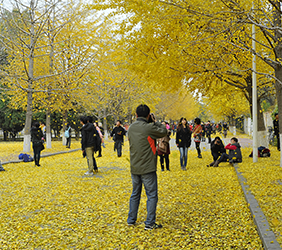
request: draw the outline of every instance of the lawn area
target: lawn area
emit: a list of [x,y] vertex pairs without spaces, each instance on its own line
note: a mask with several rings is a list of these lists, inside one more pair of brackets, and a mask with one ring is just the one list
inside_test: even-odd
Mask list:
[[[209,151],[203,152],[203,159],[197,159],[195,150],[189,151],[188,170],[184,172],[179,169],[179,151],[172,151],[171,158],[171,171],[161,172],[158,164],[159,201],[157,212],[157,222],[163,225],[163,229],[148,232],[144,230],[144,223],[146,215],[146,196],[143,190],[139,211],[137,226],[129,228],[126,223],[131,187],[129,160],[128,142],[125,143],[122,158],[117,158],[113,148],[113,143],[108,142],[103,150],[103,157],[97,159],[99,171],[94,177],[83,177],[87,169],[87,164],[80,151],[43,158],[40,163],[43,167],[34,167],[34,163],[22,163],[3,165],[7,171],[0,173],[0,204],[1,214],[0,241],[1,249],[256,249],[263,249],[261,241],[257,232],[235,172],[234,168],[225,163],[218,168],[207,168],[206,164],[211,161],[211,156]],[[250,149],[243,149],[244,157],[243,162],[240,166],[240,170],[249,181],[252,191],[258,197],[263,210],[269,218],[269,222],[273,225],[276,235],[281,234],[281,208],[278,204],[281,199],[281,187],[276,182],[281,176],[281,169],[279,174],[279,161],[274,159],[278,156],[273,147],[273,156],[268,159],[260,159],[257,165],[252,165],[252,159],[248,157]],[[0,147],[2,152],[3,147],[7,148],[7,144],[1,142]],[[271,188],[271,193],[264,189],[264,184]]]

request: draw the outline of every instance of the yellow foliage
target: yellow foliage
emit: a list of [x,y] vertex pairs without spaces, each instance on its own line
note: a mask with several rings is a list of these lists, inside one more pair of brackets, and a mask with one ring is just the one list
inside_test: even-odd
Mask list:
[[[44,248],[63,249],[75,248],[84,249],[188,249],[225,249],[233,247],[239,249],[263,249],[262,245],[249,211],[248,206],[242,193],[234,169],[226,163],[218,168],[207,168],[206,166],[212,159],[209,151],[203,152],[203,159],[197,159],[195,150],[189,151],[187,172],[181,171],[179,164],[179,152],[173,149],[170,157],[171,163],[171,171],[158,172],[159,192],[159,199],[157,211],[157,222],[163,224],[163,229],[148,232],[144,230],[144,223],[146,216],[146,196],[143,190],[139,211],[138,221],[136,227],[128,227],[126,223],[130,196],[132,190],[129,163],[129,148],[126,140],[122,158],[117,158],[112,142],[107,142],[101,158],[97,158],[99,172],[93,177],[84,177],[87,167],[86,159],[82,157],[81,151],[41,159],[41,167],[34,167],[34,163],[24,163],[5,165],[6,172],[1,172],[0,179],[1,201],[0,205],[1,213],[0,241],[2,249]],[[242,166],[244,169],[244,163],[249,161],[245,151]],[[275,171],[276,166],[268,166]],[[275,201],[275,197],[269,201]]]

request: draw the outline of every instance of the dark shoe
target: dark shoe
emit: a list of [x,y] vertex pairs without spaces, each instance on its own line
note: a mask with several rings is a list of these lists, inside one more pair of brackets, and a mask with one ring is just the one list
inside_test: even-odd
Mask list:
[[151,230],[160,228],[164,227],[160,224],[156,224],[156,223],[153,225],[147,225],[145,226],[145,230]]
[[128,223],[127,225],[131,227],[135,226],[137,224],[134,222],[132,223]]
[[102,157],[102,155],[98,155],[97,158],[100,157]]
[[164,169],[161,169],[161,171],[164,171]]
[[200,155],[198,155],[198,158],[202,158],[202,156]]
[[38,164],[36,166],[40,167],[42,165]]

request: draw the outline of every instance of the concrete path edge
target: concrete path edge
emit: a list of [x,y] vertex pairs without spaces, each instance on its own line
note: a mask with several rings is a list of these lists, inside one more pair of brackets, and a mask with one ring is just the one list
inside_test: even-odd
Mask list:
[[254,196],[249,189],[249,185],[247,185],[247,181],[246,179],[239,170],[238,164],[234,164],[233,166],[234,166],[238,179],[243,191],[245,198],[247,202],[252,215],[252,217],[256,225],[258,232],[263,244],[265,250],[281,250],[281,247],[277,241],[274,232],[270,230],[270,227],[268,222],[257,201]]
[[[39,156],[42,158],[51,156],[60,154],[69,153],[81,150],[81,148],[77,149],[74,149],[66,151],[61,151],[53,153],[46,154]],[[14,163],[19,163],[24,161],[22,160],[13,160],[9,161],[0,163],[2,164],[2,165]]]

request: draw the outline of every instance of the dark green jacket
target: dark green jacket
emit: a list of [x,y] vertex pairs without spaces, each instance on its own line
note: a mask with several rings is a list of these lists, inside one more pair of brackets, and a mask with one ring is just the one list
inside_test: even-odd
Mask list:
[[156,143],[156,139],[161,138],[167,135],[167,131],[166,126],[158,122],[154,123],[148,123],[146,119],[140,116],[129,128],[128,133],[128,138],[130,146],[130,159],[131,173],[137,175],[141,175],[157,171]]

